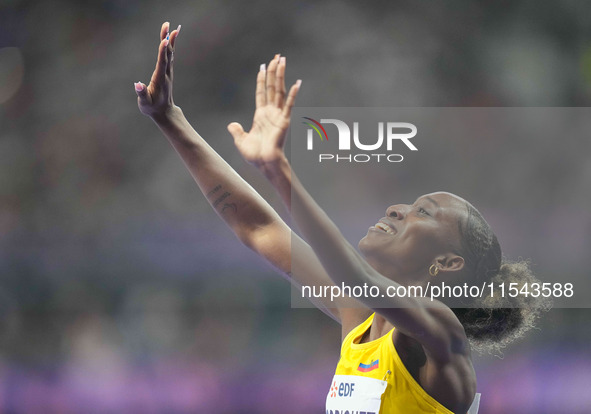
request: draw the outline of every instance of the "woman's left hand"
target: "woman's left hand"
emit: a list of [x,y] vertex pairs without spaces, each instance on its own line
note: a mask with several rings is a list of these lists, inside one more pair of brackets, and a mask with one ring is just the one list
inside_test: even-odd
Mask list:
[[147,86],[141,82],[134,83],[136,93],[138,96],[138,107],[142,113],[154,119],[160,118],[175,107],[172,96],[173,76],[173,54],[177,38],[180,32],[181,26],[169,33],[169,22],[165,22],[162,26],[160,32],[160,41],[156,66],[152,76],[150,82]]
[[257,77],[256,94],[256,108],[252,126],[249,132],[245,132],[241,125],[235,122],[228,125],[228,129],[234,138],[235,144],[244,159],[261,170],[276,164],[285,158],[284,147],[286,136],[290,123],[291,111],[301,84],[301,80],[297,81],[290,89],[289,93],[286,98],[285,78],[286,58],[276,55],[266,70],[264,63],[261,67]]

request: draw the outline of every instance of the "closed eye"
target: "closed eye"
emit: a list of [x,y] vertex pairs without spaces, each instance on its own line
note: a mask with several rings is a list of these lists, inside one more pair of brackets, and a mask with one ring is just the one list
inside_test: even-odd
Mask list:
[[420,207],[418,207],[418,212],[422,214],[430,215],[424,208]]

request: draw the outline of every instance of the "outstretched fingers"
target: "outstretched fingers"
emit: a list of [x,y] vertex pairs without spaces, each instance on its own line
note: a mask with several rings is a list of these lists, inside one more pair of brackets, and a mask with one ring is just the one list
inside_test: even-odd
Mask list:
[[261,64],[260,69],[257,75],[257,80],[255,96],[256,106],[257,109],[266,105],[266,90],[265,86],[266,76],[266,68],[265,64]]
[[174,50],[175,48],[176,40],[180,32],[181,26],[180,24],[178,27],[167,36],[169,39],[169,44],[166,49],[168,63],[166,67],[166,74],[172,81],[173,75]]
[[285,84],[285,80],[286,58],[283,56],[281,56],[277,67],[276,74],[276,83],[275,105],[281,109],[285,102],[286,89]]
[[292,86],[286,99],[285,75],[286,67],[286,58],[277,54],[270,62],[268,67],[262,64],[258,73],[255,98],[256,102],[256,108],[260,108],[266,105],[274,105],[283,110],[284,114],[289,117],[302,81],[299,80]]
[[[170,34],[166,33],[161,41],[159,46],[156,66],[151,79],[151,83],[157,84],[161,84],[164,82],[165,78],[168,68],[168,63],[169,59],[168,57],[169,35]],[[168,22],[163,25],[161,33],[164,29],[168,27]]]
[[291,87],[284,107],[283,108],[283,115],[287,118],[291,117],[291,112],[293,107],[302,82],[301,80],[297,80],[297,82]]
[[277,54],[271,61],[268,67],[266,81],[266,95],[267,103],[275,103],[276,76],[276,71],[279,61],[280,54]]
[[244,137],[246,133],[245,132],[241,124],[236,122],[231,122],[227,127],[228,130],[234,139],[236,145],[237,144],[244,138]]
[[134,87],[137,95],[138,95],[138,101],[140,105],[143,105],[149,103],[150,99],[148,98],[150,98],[147,92],[147,87],[141,81],[139,82],[134,83]]
[[161,41],[165,39],[169,32],[169,28],[170,24],[169,22],[164,22],[161,27],[160,35],[160,39]]
[[170,42],[172,50],[174,51],[176,43],[176,39],[180,33],[181,27],[180,23],[177,28],[170,33]]
[[157,84],[161,84],[164,82],[168,64],[168,59],[167,50],[169,42],[169,39],[165,39],[160,42],[158,52],[158,56],[156,66],[151,79],[151,83]]

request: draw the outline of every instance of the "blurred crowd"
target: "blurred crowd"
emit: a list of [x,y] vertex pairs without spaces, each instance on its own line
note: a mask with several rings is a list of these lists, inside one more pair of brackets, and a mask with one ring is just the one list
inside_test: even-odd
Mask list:
[[[0,413],[288,413],[321,412],[339,352],[340,328],[327,317],[312,309],[290,309],[290,288],[273,269],[240,244],[209,207],[174,152],[151,121],[138,112],[132,82],[148,82],[154,66],[161,22],[184,26],[175,51],[175,100],[196,128],[226,160],[285,215],[284,210],[266,183],[241,161],[225,128],[230,121],[251,122],[255,74],[259,66],[279,51],[288,58],[288,80],[304,79],[298,106],[372,106],[431,107],[516,106],[583,107],[591,103],[591,5],[584,2],[519,1],[438,3],[423,1],[252,1],[167,2],[122,0],[84,2],[4,0],[0,4]],[[529,256],[547,278],[589,274],[586,258],[591,247],[590,142],[557,137],[552,141],[514,143],[477,141],[480,155],[491,154],[486,186],[463,177],[465,190],[478,201],[510,254]],[[553,309],[540,323],[540,329],[499,356],[475,356],[483,413],[586,413],[591,409],[591,396],[581,387],[591,379],[589,309]],[[397,186],[414,185],[405,195],[429,190],[436,167],[430,165],[423,175],[397,181]],[[351,175],[342,181],[365,197],[363,178]],[[336,219],[342,224],[353,217],[356,203]],[[345,234],[357,238],[358,227]],[[457,155],[469,160],[472,152]]]

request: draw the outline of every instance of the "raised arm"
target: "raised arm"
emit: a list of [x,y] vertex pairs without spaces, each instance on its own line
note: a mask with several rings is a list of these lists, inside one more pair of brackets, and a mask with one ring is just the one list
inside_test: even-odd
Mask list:
[[[295,284],[304,284],[320,286],[331,286],[332,282],[318,261],[310,247],[294,234],[286,224],[265,200],[224,161],[190,125],[180,108],[174,104],[172,92],[173,80],[173,61],[174,51],[180,27],[169,33],[169,23],[165,22],[161,27],[157,64],[148,86],[140,82],[135,84],[139,109],[154,121],[180,156],[198,186],[220,218],[231,228],[241,242],[256,252],[277,268]],[[338,305],[320,300],[314,304],[340,322],[341,315],[338,310],[343,304]],[[297,281],[290,278],[292,261],[305,270],[303,277]],[[255,115],[254,125],[265,125],[264,111]],[[229,128],[235,131],[239,124],[231,124]],[[295,243],[293,251],[298,253],[292,256],[292,242]]]
[[[272,133],[272,129],[261,127],[255,131],[245,135],[239,127],[232,130],[237,147],[245,159],[259,169],[273,185],[290,210],[305,239],[310,245],[330,277],[337,286],[343,283],[352,287],[366,283],[371,286],[378,286],[383,293],[390,286],[398,287],[397,283],[379,273],[369,265],[353,246],[348,243],[336,226],[314,200],[295,176],[283,150],[286,136]],[[451,341],[464,335],[462,326],[449,309],[441,304],[435,305],[426,299],[407,297],[397,297],[388,299],[367,297],[359,299],[363,304],[379,313],[405,334],[417,340],[429,354],[440,361],[449,357]],[[267,103],[273,102],[275,106],[267,125],[280,125],[282,129],[289,124],[291,108],[301,84],[300,80],[291,88],[286,98],[279,83],[283,83],[285,59],[281,59],[278,68],[272,63],[267,72],[260,70],[257,86],[257,99]]]
[[[139,108],[142,113],[148,116],[154,121],[180,156],[202,192],[216,212],[228,225],[242,242],[248,244],[252,243],[260,229],[281,221],[277,214],[207,143],[192,127],[185,117],[180,107],[174,104],[172,95],[173,77],[173,62],[174,50],[180,27],[168,34],[168,23],[163,23],[160,34],[161,40],[158,52],[158,60],[150,82],[147,88],[141,81],[135,84]],[[289,257],[275,259],[274,264],[284,271],[289,271]]]

